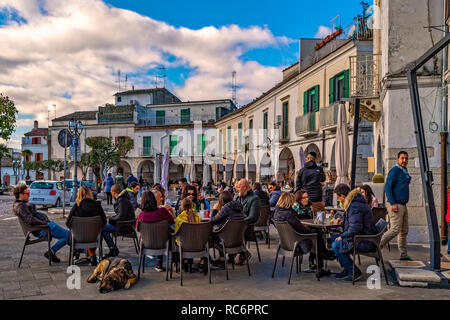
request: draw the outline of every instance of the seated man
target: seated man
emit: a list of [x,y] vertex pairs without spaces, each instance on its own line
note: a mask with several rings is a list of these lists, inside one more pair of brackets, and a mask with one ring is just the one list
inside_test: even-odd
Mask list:
[[[353,269],[353,262],[350,256],[354,246],[354,237],[357,235],[372,235],[377,234],[373,219],[372,212],[366,201],[362,195],[359,188],[357,188],[350,192],[350,188],[346,184],[341,184],[336,187],[334,191],[337,195],[339,201],[342,203],[345,210],[343,221],[339,218],[337,222],[343,225],[344,233],[329,238],[332,244],[332,248],[339,262],[344,269],[339,273],[334,276],[345,281],[352,281]],[[358,250],[363,251],[370,252],[375,250],[374,244],[364,241],[358,245]],[[359,280],[363,273],[355,265],[355,281]]]
[[[50,250],[50,252],[47,251],[44,255],[47,259],[51,259],[52,262],[60,262],[60,259],[56,256],[56,252],[69,242],[70,235],[70,231],[49,220],[46,215],[37,211],[35,205],[31,204],[28,204],[30,193],[28,186],[24,185],[13,188],[13,193],[16,199],[13,208],[14,214],[18,216],[24,223],[30,226],[49,226],[50,234],[53,238],[60,239]],[[38,231],[32,234],[38,237],[46,237],[46,231]]]
[[111,234],[115,232],[115,226],[117,221],[130,221],[135,219],[135,211],[130,199],[128,192],[125,190],[122,191],[122,187],[118,184],[112,185],[111,191],[112,197],[117,200],[114,206],[114,211],[117,214],[109,218],[109,223],[104,226],[102,235],[106,242],[110,250],[110,251],[105,257],[117,256],[119,252],[112,239]]
[[[241,179],[237,184],[238,194],[234,200],[241,203],[243,207],[243,212],[246,217],[245,217],[244,221],[247,221],[249,225],[255,224],[258,220],[260,215],[260,210],[261,204],[260,198],[251,190],[249,182],[245,179]],[[254,241],[254,236],[253,227],[249,226],[246,230],[244,235],[245,241]],[[242,252],[239,257],[237,265],[241,265],[245,264],[247,259],[252,255],[247,251],[246,253]]]

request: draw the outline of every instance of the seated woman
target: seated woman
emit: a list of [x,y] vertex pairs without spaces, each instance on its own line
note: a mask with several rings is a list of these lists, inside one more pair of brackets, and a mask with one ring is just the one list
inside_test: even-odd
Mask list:
[[[201,219],[195,211],[193,203],[189,197],[185,197],[181,202],[181,214],[178,215],[175,221],[175,233],[177,232],[183,223],[200,223]],[[192,259],[185,259],[183,262],[183,266],[186,270],[188,265],[192,265]],[[205,262],[203,258],[200,264],[202,268]],[[176,243],[179,246],[178,240]]]
[[371,209],[375,207],[376,208],[378,208],[379,204],[377,199],[372,190],[370,186],[367,185],[363,185],[361,188],[361,193],[369,206]]
[[[326,248],[322,232],[318,229],[313,229],[303,225],[292,207],[294,203],[294,196],[290,193],[283,193],[276,205],[274,216],[273,220],[280,222],[286,221],[297,233],[306,234],[317,233],[318,260],[319,274],[320,277],[327,276],[331,273],[327,270],[323,269],[323,259],[331,260],[335,258],[334,253]],[[312,246],[311,240],[303,240],[299,245],[296,250],[306,252],[310,251]],[[313,268],[313,263],[316,255],[314,253],[310,253],[309,258],[310,264],[310,268]]]
[[[152,191],[145,191],[142,195],[140,209],[142,210],[139,215],[137,220],[136,227],[138,226],[140,221],[145,222],[157,222],[167,220],[170,226],[174,225],[175,221],[172,215],[166,208],[162,207],[158,207],[157,201]],[[163,267],[163,256],[161,255],[157,257],[158,261],[155,270],[159,272],[164,271]],[[159,191],[154,190],[158,193]]]
[[256,195],[260,198],[261,202],[261,206],[270,206],[269,199],[270,201],[268,193],[262,190],[262,186],[261,183],[257,182],[255,182],[252,187],[252,189]]
[[[99,201],[95,201],[91,191],[87,187],[83,186],[78,190],[76,201],[74,205],[71,209],[70,213],[66,221],[66,226],[70,228],[72,217],[92,217],[99,216],[102,218],[103,226],[106,225],[107,220],[103,209]],[[88,253],[92,267],[97,265],[96,248],[89,248]]]
[[[241,203],[237,201],[233,201],[233,195],[228,191],[223,191],[219,197],[219,201],[216,208],[217,213],[211,218],[211,222],[213,226],[215,233],[222,228],[228,220],[244,220],[246,216],[244,215],[243,211],[243,207]],[[222,245],[219,238],[214,234],[213,235],[212,240],[216,247],[219,251],[219,260],[214,262],[213,260],[213,265],[219,267],[224,267],[224,254],[222,249]],[[230,261],[234,258],[234,254],[232,257],[230,254]]]
[[314,218],[312,206],[312,202],[309,199],[309,197],[307,191],[303,189],[301,189],[295,193],[295,202],[293,206],[294,211],[297,213],[298,217],[302,220],[308,219],[312,219]]

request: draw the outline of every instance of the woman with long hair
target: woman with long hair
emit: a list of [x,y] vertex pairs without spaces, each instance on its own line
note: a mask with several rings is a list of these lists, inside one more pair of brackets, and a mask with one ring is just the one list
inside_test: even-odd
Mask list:
[[[201,218],[195,213],[193,202],[187,197],[181,201],[181,214],[176,217],[175,224],[175,233],[177,232],[183,223],[201,223]],[[183,266],[187,272],[188,265],[192,266],[193,260],[191,259],[184,259]],[[204,260],[202,258],[201,266],[202,268],[204,264]],[[179,243],[177,239],[176,243],[179,247]]]
[[295,193],[295,202],[293,206],[294,211],[298,214],[298,216],[301,220],[308,219],[313,219],[314,217],[313,212],[312,203],[309,199],[309,196],[306,190],[302,189]]
[[[140,208],[141,210],[137,220],[136,227],[138,226],[140,221],[145,222],[157,222],[167,220],[169,225],[173,225],[175,222],[173,217],[165,207],[158,207],[157,201],[153,192],[151,191],[144,191],[142,195]],[[163,256],[161,255],[157,257],[158,261],[155,270],[159,272],[164,271],[163,267]]]
[[[280,197],[277,203],[273,220],[281,222],[286,222],[297,232],[303,234],[318,233],[317,238],[317,244],[318,250],[317,261],[319,269],[319,277],[331,275],[329,271],[323,269],[323,259],[327,259],[330,260],[335,259],[334,253],[326,248],[322,232],[318,229],[313,229],[308,227],[303,224],[296,213],[292,208],[295,202],[295,198],[293,194],[285,192]],[[304,253],[310,251],[312,246],[311,240],[305,240],[300,242],[296,250]],[[310,253],[309,257],[310,267],[311,269],[315,268],[313,263],[317,256],[313,253]]]
[[362,186],[361,187],[361,193],[366,200],[368,204],[371,209],[375,207],[376,208],[378,208],[379,204],[378,201],[371,188],[369,185],[364,185]]
[[[66,226],[70,228],[72,217],[91,217],[100,216],[102,219],[103,225],[106,225],[107,220],[103,209],[100,202],[94,200],[92,192],[86,187],[82,186],[78,191],[76,201],[74,205],[71,209],[70,213],[66,221]],[[92,267],[97,265],[96,248],[89,248],[88,253]]]

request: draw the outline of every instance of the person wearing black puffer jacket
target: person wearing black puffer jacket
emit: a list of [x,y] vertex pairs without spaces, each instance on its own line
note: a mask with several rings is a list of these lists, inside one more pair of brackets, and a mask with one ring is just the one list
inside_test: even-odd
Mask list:
[[306,159],[307,161],[304,167],[299,172],[296,181],[296,188],[294,193],[302,189],[306,190],[309,196],[312,203],[313,209],[315,213],[325,210],[325,204],[323,200],[322,191],[322,183],[325,182],[326,178],[323,168],[318,166],[315,161],[316,161],[316,152],[310,152]]
[[[275,209],[274,220],[280,222],[286,221],[297,233],[305,234],[318,233],[317,238],[317,243],[318,255],[317,260],[319,271],[319,277],[327,276],[331,273],[327,270],[323,269],[323,259],[331,260],[336,259],[332,251],[326,249],[323,233],[318,229],[313,229],[308,227],[303,224],[296,213],[292,208],[295,200],[294,195],[290,193],[283,193],[280,198]],[[305,240],[300,242],[296,250],[305,252],[309,252],[311,250],[312,244],[311,240]],[[316,268],[312,266],[316,257],[314,253],[309,253],[310,269]]]
[[[213,210],[213,214],[211,218],[211,222],[213,226],[215,232],[219,231],[229,220],[240,221],[245,219],[246,217],[243,211],[243,205],[237,201],[233,201],[233,196],[231,192],[227,191],[222,191],[219,197],[219,201]],[[224,267],[224,255],[221,242],[217,235],[213,233],[212,240],[216,247],[219,251],[219,261],[213,261],[213,266],[221,268]],[[234,259],[234,255],[230,255],[230,260]]]
[[[107,221],[106,216],[100,202],[95,201],[91,191],[87,188],[83,186],[78,190],[77,197],[76,201],[74,205],[71,209],[70,213],[66,221],[66,225],[69,229],[72,221],[72,217],[91,217],[100,216],[102,220],[103,226],[105,226]],[[88,253],[92,266],[97,266],[96,248],[89,248]]]
[[[342,203],[345,210],[343,221],[338,220],[337,223],[343,223],[344,233],[330,237],[332,248],[336,255],[343,269],[340,273],[336,274],[335,277],[347,281],[352,281],[353,269],[353,262],[349,255],[353,251],[355,235],[374,235],[378,233],[375,226],[372,212],[361,192],[359,187],[350,192],[350,188],[344,184],[339,184],[334,190],[337,195],[339,201]],[[371,242],[363,241],[358,246],[358,250],[366,252],[371,252],[375,250],[375,246]],[[355,281],[359,280],[362,273],[355,265]]]
[[[114,204],[114,211],[117,214],[109,218],[109,223],[104,227],[102,235],[109,247],[110,251],[105,257],[117,256],[119,252],[112,239],[111,234],[115,232],[116,227],[115,226],[117,221],[130,221],[135,219],[135,211],[131,202],[130,197],[127,191],[122,189],[120,185],[116,184],[112,187],[111,191],[113,198],[117,200]],[[125,232],[128,230],[121,230]]]

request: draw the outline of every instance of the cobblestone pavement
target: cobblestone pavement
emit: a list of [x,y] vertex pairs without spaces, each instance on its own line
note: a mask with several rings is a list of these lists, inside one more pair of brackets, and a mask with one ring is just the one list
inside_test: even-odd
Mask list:
[[[225,280],[225,270],[212,270],[212,285],[208,284],[208,277],[198,273],[185,274],[183,288],[179,284],[179,274],[174,273],[173,278],[166,282],[164,273],[159,273],[153,270],[156,260],[147,258],[146,263],[146,270],[138,284],[128,290],[122,290],[101,295],[98,290],[98,284],[88,284],[86,280],[95,268],[90,266],[81,266],[81,290],[69,290],[66,283],[69,276],[67,272],[68,252],[67,246],[57,253],[63,262],[49,266],[43,254],[46,250],[46,243],[27,246],[21,268],[17,268],[23,244],[24,236],[15,217],[5,220],[5,216],[12,217],[9,213],[11,202],[0,205],[3,214],[0,220],[0,299],[133,299],[196,299],[254,300],[281,299],[294,300],[317,299],[354,299],[375,300],[398,299],[450,299],[450,291],[441,289],[403,288],[396,285],[386,286],[383,278],[380,290],[368,290],[366,283],[367,275],[354,285],[331,278],[322,278],[319,283],[313,274],[303,273],[297,275],[294,270],[291,285],[287,284],[290,259],[286,259],[285,267],[281,268],[281,259],[279,259],[275,279],[271,279],[271,275],[278,238],[277,232],[273,229],[271,233],[271,249],[262,240],[260,247],[262,263],[258,262],[256,248],[253,243],[250,250],[253,256],[250,264],[252,276],[248,276],[246,266],[236,266],[235,270],[230,270],[230,280]],[[137,255],[130,239],[119,240],[120,257],[129,259],[137,275]],[[409,253],[414,258],[425,261],[430,254],[425,246],[411,245]],[[398,258],[398,252],[395,245],[391,245],[391,252],[384,250],[385,260]],[[361,257],[363,272],[374,262],[370,258]],[[48,215],[52,220],[64,226],[65,220],[60,216]],[[340,271],[337,261],[327,264],[332,271]],[[306,269],[308,259],[304,259],[302,270]]]

